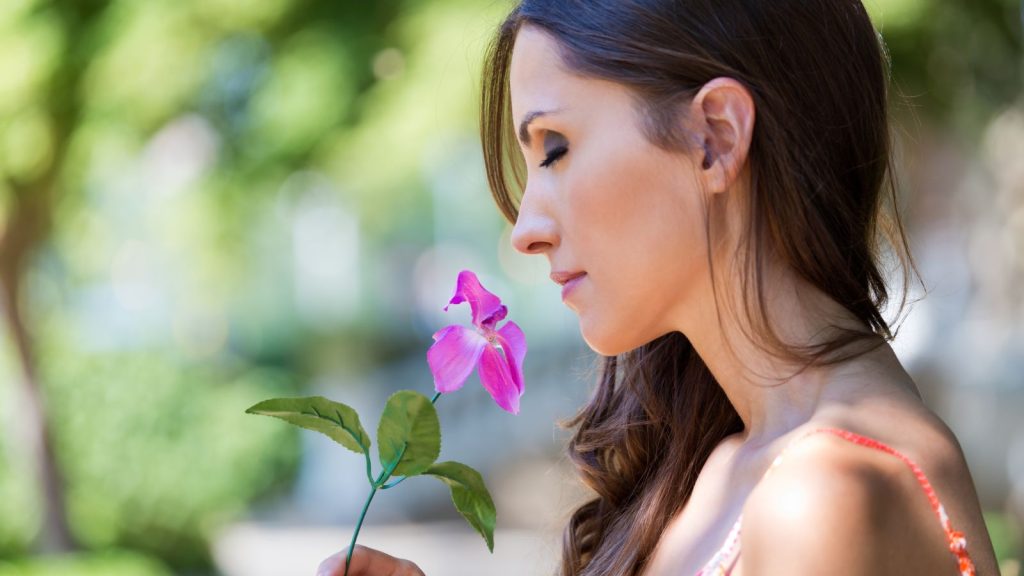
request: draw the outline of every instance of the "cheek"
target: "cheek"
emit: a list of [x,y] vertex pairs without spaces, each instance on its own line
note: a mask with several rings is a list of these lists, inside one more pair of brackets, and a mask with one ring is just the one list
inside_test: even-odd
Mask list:
[[691,291],[690,285],[706,271],[706,250],[704,239],[703,208],[693,183],[672,174],[669,168],[639,156],[627,157],[617,156],[582,172],[587,175],[571,186],[574,222],[578,245],[574,249],[591,278],[589,297],[577,310],[584,339],[598,354],[613,355],[633,349],[674,329],[671,319],[674,311]]

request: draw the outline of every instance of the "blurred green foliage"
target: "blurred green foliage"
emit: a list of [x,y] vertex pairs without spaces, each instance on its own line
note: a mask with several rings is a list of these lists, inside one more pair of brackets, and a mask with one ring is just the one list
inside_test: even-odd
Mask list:
[[[306,382],[330,373],[363,371],[423,349],[414,324],[412,270],[417,255],[436,241],[437,189],[481,177],[475,137],[478,70],[483,47],[509,1],[441,0],[0,0],[0,230],[36,217],[53,225],[39,240],[25,290],[29,322],[39,337],[40,374],[67,484],[68,511],[74,533],[87,548],[122,546],[156,555],[178,570],[208,564],[206,539],[214,528],[286,482],[297,464],[297,437],[287,426],[255,426],[243,409],[262,399],[299,392]],[[891,51],[895,81],[910,107],[940,124],[971,130],[1021,96],[1021,8],[1018,0],[865,0]],[[357,224],[358,256],[350,282],[363,288],[349,317],[312,328],[296,308],[298,207],[318,186]],[[10,445],[0,442],[0,557],[25,553],[41,524],[37,487]],[[159,567],[136,569],[146,561],[121,556],[66,564],[37,561],[0,567],[0,574],[162,574]],[[0,367],[0,394],[16,366]],[[50,198],[24,213],[25,199]],[[321,252],[320,269],[339,265]]]
[[1024,72],[1022,29],[1022,7],[1019,0],[863,0],[889,48],[894,82],[898,91],[897,111],[906,112],[910,109],[941,125],[950,126],[965,134],[977,134],[991,115],[1020,98]]
[[33,481],[32,475],[28,473],[28,464],[15,461],[14,456],[5,450],[6,444],[0,442],[0,516],[3,520],[0,524],[0,558],[15,556],[20,553],[24,553],[34,535],[40,528],[39,510],[35,500],[38,496]]
[[[207,543],[213,529],[240,515],[254,498],[280,487],[297,465],[299,449],[298,435],[289,427],[251,426],[244,409],[264,397],[294,393],[295,383],[284,373],[223,361],[218,364],[186,365],[155,352],[119,352],[83,355],[71,348],[50,348],[43,367],[61,465],[66,478],[68,508],[72,529],[80,542],[90,548],[122,547],[151,553],[177,569],[209,566]],[[0,500],[0,515],[5,518],[31,518],[35,513],[28,498]],[[5,521],[1,543],[9,554],[25,544],[31,533],[13,531]],[[0,471],[0,486],[17,484]],[[23,522],[19,530],[31,529],[30,522]]]
[[1024,533],[1011,515],[997,512],[986,512],[984,516],[986,524],[990,534],[997,559],[1001,563],[1014,560],[1019,561],[1024,560]]
[[[427,245],[432,228],[422,156],[434,145],[430,138],[472,129],[472,63],[466,62],[459,81],[437,82],[452,65],[467,22],[469,0],[344,2],[321,0],[9,0],[0,7],[0,230],[26,229],[33,255],[25,277],[26,311],[59,462],[66,481],[68,515],[74,534],[86,548],[123,546],[156,554],[177,568],[208,565],[206,539],[219,523],[234,517],[294,472],[297,447],[294,433],[284,427],[254,426],[243,410],[262,398],[291,394],[299,383],[337,366],[371,368],[377,355],[399,354],[414,337],[394,337],[388,301],[364,298],[351,321],[311,334],[295,310],[292,209],[308,194],[304,183],[319,182],[359,219],[359,250],[370,255],[403,236]],[[32,466],[0,446],[0,557],[26,553],[42,519]],[[362,266],[355,284],[371,283],[376,270]],[[20,372],[13,354],[2,370],[10,376]],[[487,19],[499,5],[468,17]]]
[[7,562],[0,560],[0,576],[170,576],[171,572],[159,562],[138,553],[123,551],[107,551],[103,552],[73,554],[51,557],[46,557],[22,560],[15,562]]

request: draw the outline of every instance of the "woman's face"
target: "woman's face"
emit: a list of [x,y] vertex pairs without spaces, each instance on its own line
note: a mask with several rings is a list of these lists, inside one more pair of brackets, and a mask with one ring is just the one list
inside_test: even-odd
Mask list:
[[639,117],[629,90],[618,83],[577,76],[563,69],[553,38],[536,28],[525,26],[519,31],[512,55],[510,75],[512,115],[518,134],[521,123],[539,110],[548,113],[534,118],[528,128],[528,142],[519,141],[527,166],[527,184],[511,239],[515,249],[527,254],[543,254],[548,258],[552,272],[585,272],[564,300],[578,315],[583,338],[595,352],[609,356],[626,352],[685,325],[687,318],[695,318],[695,306],[714,305],[706,300],[710,285],[699,163],[704,156],[665,151],[651,144],[640,131]]

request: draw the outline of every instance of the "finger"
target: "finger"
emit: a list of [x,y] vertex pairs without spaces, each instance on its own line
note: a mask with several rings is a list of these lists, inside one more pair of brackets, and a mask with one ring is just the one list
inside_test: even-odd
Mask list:
[[[348,576],[403,576],[407,574],[423,574],[413,564],[399,559],[377,550],[360,545],[356,545],[352,555]],[[318,569],[317,576],[343,576],[345,572],[345,564],[348,547],[323,561]]]
[[343,551],[330,556],[321,562],[317,570],[317,576],[335,576],[335,574],[344,574],[345,551]]

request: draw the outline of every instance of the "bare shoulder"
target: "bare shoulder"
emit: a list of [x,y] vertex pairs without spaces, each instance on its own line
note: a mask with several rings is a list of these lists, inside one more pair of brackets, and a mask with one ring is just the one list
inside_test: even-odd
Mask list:
[[885,473],[872,467],[843,447],[833,445],[836,441],[822,434],[801,441],[786,454],[784,464],[776,467],[758,486],[750,496],[744,508],[741,548],[743,552],[744,574],[754,576],[783,573],[798,575],[824,574],[851,575],[884,574],[876,569],[880,538],[879,530],[890,513],[890,504],[898,501]]
[[[741,546],[745,576],[784,573],[796,576],[804,574],[867,575],[958,574],[956,562],[946,545],[945,534],[917,478],[905,461],[881,450],[872,449],[828,433],[818,433],[803,439],[786,452],[785,459],[756,488],[745,505]],[[965,473],[962,453],[954,435],[929,423],[908,426],[912,437],[898,444],[910,446],[910,460],[927,462],[927,468],[943,478]],[[890,446],[890,440],[879,439]]]

